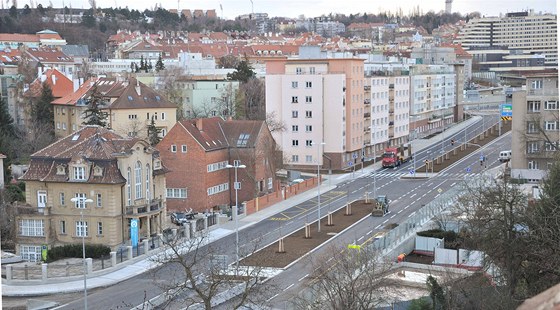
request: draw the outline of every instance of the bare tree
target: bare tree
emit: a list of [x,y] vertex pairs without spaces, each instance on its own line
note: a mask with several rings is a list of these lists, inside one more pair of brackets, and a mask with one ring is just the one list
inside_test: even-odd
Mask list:
[[169,101],[177,105],[177,120],[181,120],[185,117],[184,113],[184,109],[182,99],[182,93],[180,88],[177,82],[180,78],[184,76],[181,68],[177,67],[170,67],[165,70],[161,71],[156,83],[156,90],[166,97]]
[[236,118],[258,120],[266,120],[265,101],[265,92],[264,81],[258,78],[253,78],[244,83],[241,84],[237,97]]
[[[219,300],[235,298],[231,309],[237,309],[247,304],[263,305],[270,292],[262,292],[260,284],[265,278],[264,268],[257,266],[245,266],[234,263],[228,265],[226,259],[228,255],[222,255],[228,250],[213,243],[209,243],[209,235],[196,233],[195,237],[190,239],[174,237],[166,243],[167,247],[166,251],[161,252],[153,257],[153,261],[160,266],[153,271],[154,282],[164,291],[165,298],[161,308],[166,308],[172,305],[186,307],[197,305],[209,310],[220,304]],[[246,256],[256,252],[259,246],[259,240],[240,246],[240,257]]]
[[331,246],[324,255],[312,260],[311,264],[314,271],[310,276],[312,280],[307,289],[292,300],[292,306],[296,309],[373,309],[385,302],[387,277],[390,273],[391,263],[382,260],[380,255],[374,249],[364,246],[359,249],[345,249],[341,251],[340,244]]
[[550,130],[546,128],[546,121],[559,123],[559,114],[549,113],[545,119],[541,113],[532,113],[527,115],[526,120],[526,125],[524,128],[519,130],[519,135],[524,143],[532,142],[539,143],[539,151],[552,151],[556,152],[560,151],[560,145],[558,142],[558,129]]

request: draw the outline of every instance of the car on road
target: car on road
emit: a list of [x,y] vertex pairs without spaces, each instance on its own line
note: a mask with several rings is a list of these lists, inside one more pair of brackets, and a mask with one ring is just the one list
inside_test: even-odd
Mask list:
[[511,160],[512,151],[510,150],[506,150],[508,151],[501,151],[499,155],[499,161],[502,162],[507,162]]
[[181,225],[188,222],[188,219],[186,214],[181,212],[175,212],[171,214],[171,222],[177,225]]

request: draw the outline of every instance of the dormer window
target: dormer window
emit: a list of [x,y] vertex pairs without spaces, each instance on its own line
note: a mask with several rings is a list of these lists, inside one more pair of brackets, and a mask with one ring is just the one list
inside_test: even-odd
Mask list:
[[86,179],[85,166],[74,166],[73,169],[73,178],[74,180],[85,181]]
[[57,170],[56,174],[59,175],[64,175],[66,174],[65,165],[58,165],[57,168]]
[[99,177],[101,177],[103,174],[103,168],[98,166],[95,166],[94,169],[94,176]]

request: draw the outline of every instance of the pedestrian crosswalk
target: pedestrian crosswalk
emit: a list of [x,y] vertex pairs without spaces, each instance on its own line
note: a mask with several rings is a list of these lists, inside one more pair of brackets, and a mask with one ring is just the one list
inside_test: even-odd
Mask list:
[[[379,172],[375,173],[375,178],[392,178],[411,177],[414,175],[413,174],[402,172]],[[436,175],[440,177],[455,178],[462,178],[477,175],[477,173],[472,173],[458,172],[456,173],[445,172],[441,173],[437,173],[433,174]],[[368,178],[374,178],[374,174],[371,173],[366,176]],[[423,172],[418,172],[417,171],[416,176],[422,175],[425,173]]]

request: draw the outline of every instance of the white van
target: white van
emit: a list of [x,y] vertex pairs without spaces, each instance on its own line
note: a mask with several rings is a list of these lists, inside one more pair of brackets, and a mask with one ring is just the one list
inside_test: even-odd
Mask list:
[[507,162],[511,160],[511,150],[507,150],[509,151],[501,151],[499,155],[499,161],[502,162]]

